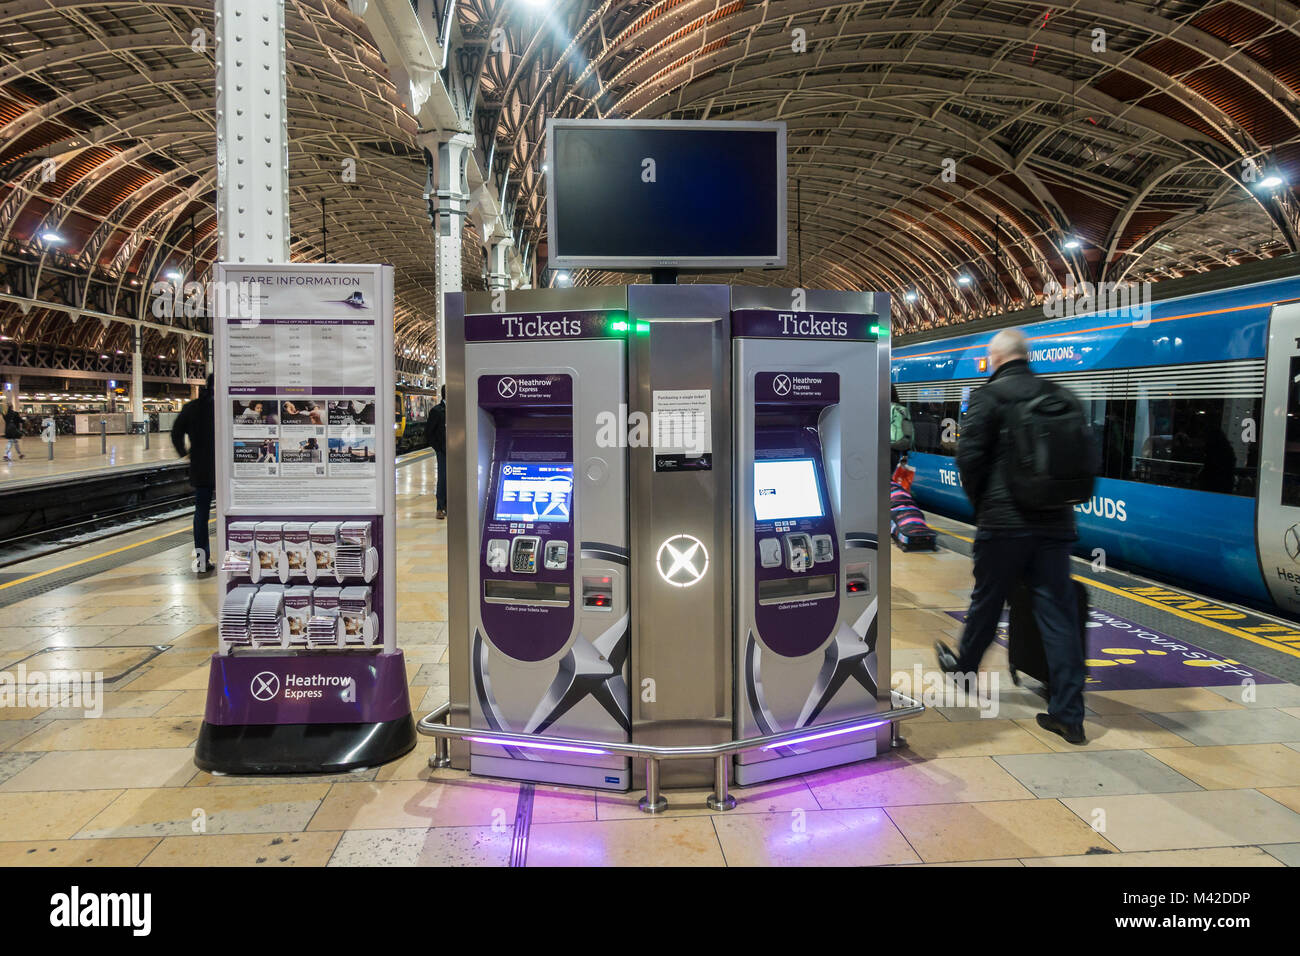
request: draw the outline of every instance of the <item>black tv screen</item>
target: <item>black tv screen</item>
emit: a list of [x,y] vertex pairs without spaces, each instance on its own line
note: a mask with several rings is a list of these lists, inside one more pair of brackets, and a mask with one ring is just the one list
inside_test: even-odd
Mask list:
[[786,265],[786,183],[785,124],[678,121],[635,121],[552,120],[548,124],[547,160],[549,265],[558,269],[587,267],[609,269],[780,267]]

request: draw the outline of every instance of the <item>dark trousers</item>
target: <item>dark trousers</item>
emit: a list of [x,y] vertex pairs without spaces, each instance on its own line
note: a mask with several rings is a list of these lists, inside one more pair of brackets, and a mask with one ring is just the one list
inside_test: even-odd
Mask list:
[[214,487],[194,487],[195,507],[193,521],[194,548],[197,553],[195,562],[197,570],[206,570],[207,564],[213,561],[210,551],[210,543],[208,527],[210,510],[214,494]]
[[1085,679],[1085,668],[1070,572],[1071,540],[1028,533],[978,531],[974,543],[974,587],[958,653],[959,671],[973,674],[995,636],[1004,604],[1016,582],[1023,579],[1032,591],[1034,618],[1041,634],[1049,672],[1049,714],[1064,724],[1077,725],[1085,718],[1082,696]]
[[436,465],[437,472],[435,493],[437,510],[446,511],[446,451],[435,449]]

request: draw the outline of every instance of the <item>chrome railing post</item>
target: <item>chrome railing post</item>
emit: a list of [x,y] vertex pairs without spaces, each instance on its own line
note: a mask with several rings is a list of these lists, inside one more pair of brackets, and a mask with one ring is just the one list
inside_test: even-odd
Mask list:
[[906,739],[899,731],[900,721],[892,721],[890,725],[891,735],[891,748],[896,749],[901,748],[906,746]]
[[717,811],[726,811],[732,809],[736,806],[736,799],[728,793],[728,765],[731,758],[731,754],[722,754],[717,757],[715,763],[715,786],[714,793],[707,798],[706,802],[710,809]]
[[667,799],[661,794],[659,786],[659,770],[658,759],[649,756],[646,760],[645,772],[646,780],[646,795],[640,800],[638,805],[641,810],[651,814],[661,812],[667,807]]

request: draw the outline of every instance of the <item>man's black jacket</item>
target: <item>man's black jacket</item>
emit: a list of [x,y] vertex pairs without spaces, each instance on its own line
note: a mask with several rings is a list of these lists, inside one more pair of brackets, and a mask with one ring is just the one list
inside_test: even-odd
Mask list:
[[[171,438],[178,454],[183,457],[188,454],[190,461],[190,482],[193,487],[215,487],[215,467],[214,404],[211,392],[205,387],[197,398],[185,404],[174,423],[171,434]],[[189,446],[187,451],[185,437],[189,438]]]
[[1009,436],[1003,432],[1007,409],[1012,404],[1032,398],[1044,390],[1058,387],[1035,377],[1025,360],[1012,360],[999,367],[987,384],[973,392],[963,419],[956,452],[956,460],[963,487],[975,510],[977,526],[982,530],[1005,532],[1034,531],[1052,535],[1073,536],[1075,532],[1074,510],[1070,505],[1041,512],[1026,512],[1016,505],[1006,481],[1007,458],[1012,452]]
[[446,407],[445,402],[440,402],[431,409],[425,427],[428,444],[437,452],[446,453]]

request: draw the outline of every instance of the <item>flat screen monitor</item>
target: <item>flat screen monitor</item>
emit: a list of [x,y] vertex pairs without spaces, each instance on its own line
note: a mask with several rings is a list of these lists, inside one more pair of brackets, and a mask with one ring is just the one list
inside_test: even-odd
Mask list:
[[571,463],[545,462],[547,463],[506,461],[499,466],[494,519],[500,521],[532,523],[539,522],[569,523],[570,519],[573,481],[573,467]]
[[824,513],[814,461],[810,458],[779,460],[757,460],[754,465],[754,495],[756,520],[761,521],[822,517]]
[[639,271],[661,268],[708,269],[785,266],[786,262],[786,131],[784,123],[696,121],[586,120],[550,120],[547,127],[547,188],[549,265],[553,268],[612,268]]

